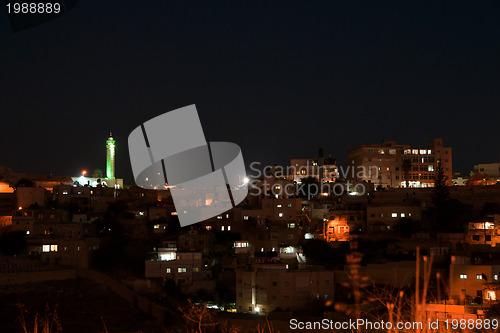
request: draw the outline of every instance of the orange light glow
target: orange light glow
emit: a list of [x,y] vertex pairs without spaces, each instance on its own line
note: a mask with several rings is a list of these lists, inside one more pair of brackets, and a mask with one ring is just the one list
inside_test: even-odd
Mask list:
[[81,173],[84,177],[87,173],[87,171],[86,170],[82,170],[82,173]]
[[20,210],[22,210],[22,207],[20,206],[17,208]]

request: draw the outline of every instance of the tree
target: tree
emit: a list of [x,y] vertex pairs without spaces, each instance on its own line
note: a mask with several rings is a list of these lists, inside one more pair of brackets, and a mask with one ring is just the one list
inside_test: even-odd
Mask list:
[[478,170],[475,170],[473,174],[469,176],[469,178],[467,182],[467,185],[472,186],[487,185],[488,183],[488,181],[487,181],[490,177],[488,174],[479,172]]
[[409,173],[412,167],[412,163],[410,159],[403,159],[401,167],[404,174],[404,178],[406,182],[406,186],[408,189],[409,185]]
[[320,193],[320,184],[317,178],[309,176],[310,177],[307,177],[301,178],[300,183],[301,183],[298,192],[298,196],[303,198],[307,198],[309,199],[314,196]]
[[14,256],[12,255],[17,255],[23,252],[26,248],[25,231],[14,231],[3,234],[0,238],[0,251],[5,255]]
[[432,201],[436,207],[443,204],[449,197],[449,190],[448,186],[446,182],[448,178],[445,174],[440,162],[438,160],[434,181],[434,186],[432,198]]
[[439,159],[437,163],[437,168],[435,173],[433,194],[432,195],[432,202],[435,207],[435,218],[434,223],[436,228],[433,228],[434,232],[438,230],[442,231],[445,226],[450,224],[450,222],[447,218],[446,213],[446,204],[449,197],[449,191],[447,183],[446,185],[447,177],[444,173],[442,166]]
[[316,264],[331,267],[344,264],[347,242],[339,248],[332,248],[328,243],[323,240],[317,239],[313,239],[306,242],[303,247],[304,254]]

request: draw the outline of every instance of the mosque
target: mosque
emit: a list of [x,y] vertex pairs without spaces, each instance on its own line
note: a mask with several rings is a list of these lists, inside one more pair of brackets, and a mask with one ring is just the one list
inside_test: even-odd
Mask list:
[[111,132],[109,137],[106,141],[106,171],[105,178],[103,173],[101,169],[97,169],[88,177],[85,169],[79,177],[72,177],[73,183],[74,185],[87,186],[97,187],[98,185],[120,189],[118,188],[123,188],[123,179],[115,178],[115,168],[116,142],[113,138]]

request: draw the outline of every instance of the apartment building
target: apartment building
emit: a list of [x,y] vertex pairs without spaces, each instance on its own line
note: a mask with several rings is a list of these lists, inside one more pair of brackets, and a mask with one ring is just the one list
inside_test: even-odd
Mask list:
[[432,187],[434,183],[435,173],[437,169],[437,163],[440,162],[447,177],[447,181],[448,185],[452,185],[452,148],[443,146],[442,138],[435,138],[429,142],[427,148],[414,148],[409,145],[402,145],[398,144],[394,141],[384,141],[379,144],[369,144],[353,149],[348,152],[348,156],[349,170],[347,170],[348,179],[369,182],[384,188],[407,187]]
[[366,207],[366,211],[367,227],[368,231],[375,231],[392,230],[398,221],[403,218],[411,219],[415,221],[420,221],[422,217],[422,209],[420,205],[410,204],[387,204],[383,205],[370,205]]
[[500,163],[489,163],[487,164],[480,164],[474,165],[474,172],[485,174],[490,177],[493,178],[500,178]]
[[37,259],[44,263],[68,266],[79,268],[89,268],[91,264],[92,252],[98,249],[100,245],[100,239],[96,237],[73,237],[61,238],[46,237],[42,238],[32,238],[27,240],[27,249],[31,258]]
[[500,241],[500,214],[496,214],[496,215],[483,218],[483,221],[469,223],[466,238],[466,242],[470,244],[485,244],[495,248]]
[[326,158],[322,157],[317,158],[301,159],[292,159],[291,162],[290,175],[290,179],[300,184],[301,178],[313,177],[318,179],[318,181],[322,178],[323,183],[330,182],[335,182],[336,179],[339,178],[339,174],[338,169],[336,165],[336,160],[330,157]]
[[497,282],[499,280],[500,272],[500,265],[481,265],[471,264],[470,258],[465,257],[453,256],[452,255],[450,267],[450,284],[449,297],[455,300],[455,304],[468,304],[474,301],[478,297],[482,299],[484,286],[487,283]]
[[332,300],[334,293],[334,272],[325,270],[287,270],[285,264],[254,264],[252,270],[248,271],[238,270],[236,273],[236,308],[238,312],[265,315],[278,308],[285,310],[298,310],[305,309],[311,302]]
[[349,228],[348,221],[346,216],[336,216],[330,215],[327,221],[324,222],[324,238],[327,242],[340,241],[349,241]]
[[179,285],[192,285],[194,281],[208,280],[211,275],[211,267],[209,267],[208,262],[203,261],[201,252],[177,252],[177,248],[169,247],[164,248],[159,248],[154,258],[145,262],[145,277],[149,279],[159,278],[163,280],[172,279]]

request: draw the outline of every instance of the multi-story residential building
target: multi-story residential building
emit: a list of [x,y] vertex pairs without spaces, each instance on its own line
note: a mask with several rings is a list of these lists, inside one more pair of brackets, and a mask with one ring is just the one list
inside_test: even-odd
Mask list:
[[299,227],[296,222],[287,222],[289,223],[273,224],[271,228],[266,228],[265,226],[253,229],[245,233],[242,233],[242,237],[245,237],[249,242],[252,248],[257,252],[270,252],[277,253],[283,247],[294,246],[299,245],[300,241],[304,238],[304,232]]
[[328,214],[328,220],[335,220],[333,219],[345,220],[349,228],[349,232],[360,232],[366,229],[366,213],[365,209],[361,209],[343,210],[336,209],[334,210],[330,210]]
[[367,231],[375,231],[392,230],[398,221],[403,218],[411,219],[415,221],[420,221],[422,209],[420,205],[408,204],[387,204],[383,205],[369,205],[366,207]]
[[290,179],[300,184],[302,178],[313,177],[318,179],[318,180],[322,179],[323,183],[331,182],[335,182],[336,179],[339,178],[339,174],[335,159],[329,157],[327,158],[322,157],[311,159],[291,159],[291,169]]
[[202,256],[202,252],[177,252],[177,248],[169,247],[164,248],[159,248],[154,258],[145,262],[145,277],[148,279],[160,279],[164,280],[171,279],[175,281],[177,285],[192,285],[196,281],[201,281],[210,279],[211,275],[211,267],[209,267],[208,262],[204,262]]
[[496,214],[495,216],[490,216],[483,219],[483,221],[477,222],[469,222],[468,229],[466,237],[466,242],[470,244],[484,244],[489,245],[492,247],[496,247],[497,244],[500,243],[500,214]]
[[430,141],[427,148],[423,149],[418,148],[413,148],[409,145],[399,145],[394,141],[384,141],[379,144],[375,144],[363,145],[348,152],[348,157],[349,169],[347,173],[349,179],[354,180],[370,182],[382,187],[432,187],[434,183],[435,173],[437,169],[437,163],[440,162],[447,180],[448,185],[452,185],[452,149],[449,147],[443,147],[442,139],[437,138]]
[[471,264],[470,259],[465,257],[452,256],[450,268],[450,284],[449,297],[453,299],[456,304],[467,304],[474,301],[478,297],[482,299],[483,295],[484,284],[498,281],[500,274],[500,265],[481,265]]
[[55,232],[55,229],[65,220],[64,216],[66,212],[61,210],[37,209],[24,209],[20,207],[12,213],[12,231],[25,231],[27,235],[33,236],[34,235],[49,235]]
[[486,164],[480,164],[474,165],[474,172],[484,174],[492,178],[500,178],[500,163],[490,163]]
[[27,247],[30,257],[38,259],[44,263],[48,263],[75,267],[80,268],[89,268],[91,264],[92,252],[98,249],[100,245],[100,239],[95,237],[79,237],[53,238],[54,237],[34,238],[28,239]]
[[327,221],[324,222],[324,238],[327,242],[340,241],[349,241],[349,228],[348,221],[346,216],[340,216],[330,215]]
[[257,314],[265,315],[278,308],[285,310],[299,310],[304,309],[313,301],[325,301],[333,299],[334,291],[334,272],[325,270],[287,270],[285,264],[254,264],[252,270],[248,271],[238,270],[236,273],[236,308],[238,312]]
[[261,209],[241,209],[241,218],[243,221],[247,221],[251,219],[267,219],[270,221],[296,221],[302,212],[302,199],[298,198],[264,198],[261,202]]
[[44,207],[46,199],[45,196],[45,192],[46,192],[45,188],[39,187],[19,187],[15,190],[17,202],[18,207],[24,208],[28,208],[33,205],[37,205],[39,207]]

